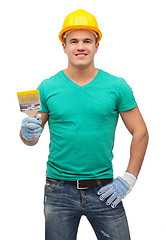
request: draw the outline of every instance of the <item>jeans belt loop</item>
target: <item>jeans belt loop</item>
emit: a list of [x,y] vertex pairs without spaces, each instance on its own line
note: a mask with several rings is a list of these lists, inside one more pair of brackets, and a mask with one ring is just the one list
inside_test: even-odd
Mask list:
[[65,182],[64,180],[60,180],[59,183],[60,186],[63,186]]
[[97,187],[100,188],[102,187],[101,181],[98,179],[96,180],[97,184]]

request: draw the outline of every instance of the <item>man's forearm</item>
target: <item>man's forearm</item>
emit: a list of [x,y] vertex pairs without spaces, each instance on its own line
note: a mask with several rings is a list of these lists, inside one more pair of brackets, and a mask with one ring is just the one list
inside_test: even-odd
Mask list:
[[149,138],[147,129],[145,129],[145,130],[141,132],[137,132],[133,134],[130,150],[130,158],[129,163],[127,168],[127,172],[134,174],[132,175],[138,176],[139,173],[143,162],[144,158],[148,143],[148,140]]
[[38,137],[31,141],[26,140],[23,136],[22,131],[21,129],[20,131],[20,137],[24,144],[28,145],[29,146],[33,146],[39,141],[39,137]]

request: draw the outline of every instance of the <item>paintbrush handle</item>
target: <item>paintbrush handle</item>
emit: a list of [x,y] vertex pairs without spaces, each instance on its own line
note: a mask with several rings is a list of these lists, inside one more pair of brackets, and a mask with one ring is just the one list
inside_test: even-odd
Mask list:
[[30,117],[34,117],[40,109],[37,109],[33,110],[28,110],[23,111],[21,112],[25,113]]

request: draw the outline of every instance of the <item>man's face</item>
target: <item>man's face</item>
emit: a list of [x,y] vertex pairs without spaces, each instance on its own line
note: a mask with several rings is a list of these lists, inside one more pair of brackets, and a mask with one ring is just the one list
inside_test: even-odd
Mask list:
[[98,49],[99,43],[96,44],[96,40],[94,34],[91,32],[87,30],[73,30],[75,31],[71,31],[67,36],[66,41],[63,45],[64,52],[67,54],[68,58],[68,63],[77,68],[85,68],[91,65],[92,64],[94,64],[94,56],[96,53]]

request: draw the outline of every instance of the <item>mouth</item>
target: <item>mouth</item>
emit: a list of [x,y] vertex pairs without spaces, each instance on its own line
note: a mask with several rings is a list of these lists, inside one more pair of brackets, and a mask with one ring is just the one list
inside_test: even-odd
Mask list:
[[75,56],[82,57],[87,56],[89,54],[83,53],[76,53]]

